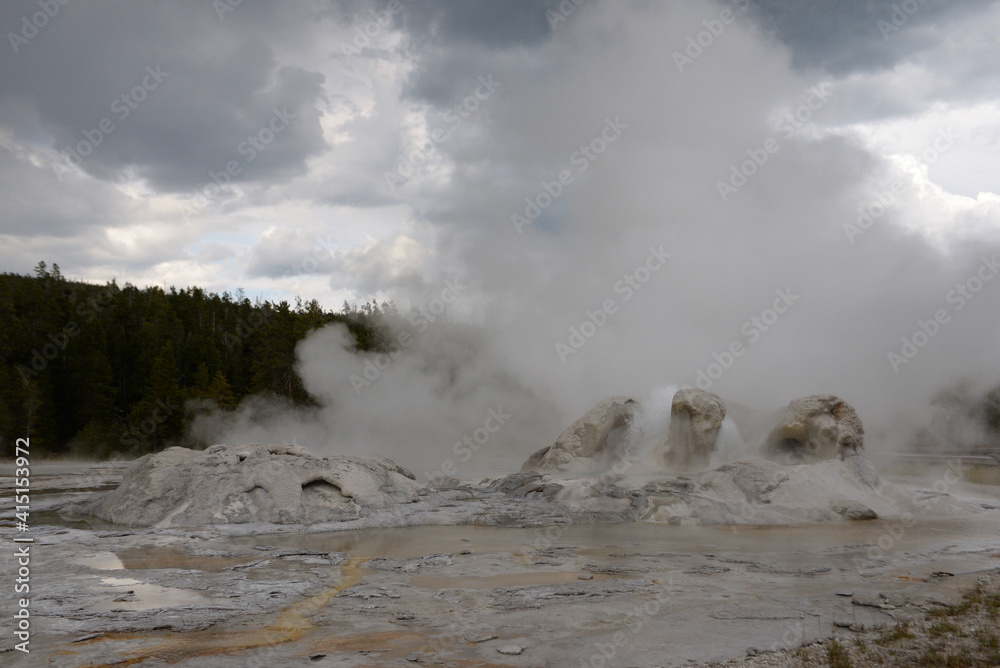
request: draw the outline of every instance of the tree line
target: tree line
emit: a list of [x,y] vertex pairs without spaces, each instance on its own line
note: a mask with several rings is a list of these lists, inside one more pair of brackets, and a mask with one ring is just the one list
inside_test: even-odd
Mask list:
[[388,352],[393,344],[386,317],[397,315],[394,304],[371,301],[358,308],[345,303],[341,312],[325,311],[318,302],[250,300],[239,290],[236,295],[209,293],[195,286],[184,289],[119,285],[113,280],[101,286],[65,279],[57,266],[39,262],[33,276],[0,273],[0,457],[12,456],[15,439],[30,434],[33,453],[90,457],[135,456],[162,449],[167,444],[204,445],[184,442],[186,427],[194,415],[185,407],[195,398],[204,407],[234,409],[243,398],[255,394],[277,395],[299,405],[313,404],[294,369],[296,344],[314,329],[336,322],[345,324],[354,337],[357,350]]

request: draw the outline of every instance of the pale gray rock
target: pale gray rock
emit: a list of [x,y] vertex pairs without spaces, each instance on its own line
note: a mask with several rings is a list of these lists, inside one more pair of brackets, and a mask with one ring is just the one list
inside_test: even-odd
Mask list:
[[645,521],[673,524],[737,524],[760,525],[862,519],[874,514],[878,516],[899,516],[905,513],[950,516],[980,511],[974,504],[959,501],[946,495],[928,498],[883,480],[878,476],[867,457],[862,454],[845,460],[833,459],[814,464],[789,466],[767,460],[743,460],[701,473],[664,479],[648,483],[643,489],[648,504],[642,514]]
[[623,455],[624,442],[630,425],[635,418],[639,404],[633,399],[618,396],[605,399],[562,432],[553,444],[537,451],[523,464],[521,471],[554,472],[569,472],[582,473],[605,467],[616,457]]
[[832,510],[845,519],[850,520],[871,520],[878,519],[878,514],[872,509],[859,502],[851,500],[837,500],[831,506]]
[[727,412],[725,403],[718,395],[695,388],[688,388],[677,391],[672,399],[669,429],[666,441],[658,446],[656,453],[658,459],[667,470],[680,471],[703,470],[708,467],[712,452],[715,448],[717,436]]
[[819,461],[856,455],[863,450],[864,428],[854,408],[842,399],[833,395],[816,394],[793,400],[779,415],[777,424],[763,441],[762,452],[767,458],[789,464]]
[[421,487],[412,474],[386,458],[320,457],[299,446],[289,445],[215,445],[201,452],[177,447],[137,459],[126,472],[122,483],[117,489],[82,506],[78,511],[112,523],[133,526],[188,526],[266,522],[279,524],[354,520],[370,510],[391,507],[414,499]]
[[[597,477],[559,478],[533,470],[444,490],[425,489],[390,460],[314,456],[298,446],[247,446],[215,446],[201,453],[176,447],[135,461],[117,491],[95,494],[93,499],[63,511],[93,516],[112,523],[160,528],[214,525],[228,535],[250,535],[264,531],[339,531],[375,527],[463,524],[520,527],[644,521],[677,524],[782,524],[918,514],[952,515],[982,510],[944,494],[907,491],[882,480],[864,455],[793,466],[765,460],[743,460],[700,473],[667,477],[633,489],[622,476],[607,470]],[[329,557],[320,554],[264,555],[239,569],[261,569],[278,558],[287,563],[298,558],[304,567],[324,567]],[[451,557],[442,555],[420,561],[372,559],[369,570],[423,569],[445,564]]]
[[497,651],[501,654],[514,656],[521,655],[525,648],[521,646],[511,645],[506,646],[497,647]]

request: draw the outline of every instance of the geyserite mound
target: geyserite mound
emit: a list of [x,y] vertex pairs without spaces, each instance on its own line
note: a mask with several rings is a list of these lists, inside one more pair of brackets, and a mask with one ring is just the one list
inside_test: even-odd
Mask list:
[[135,526],[188,526],[258,522],[279,523],[305,523],[348,520],[358,518],[368,509],[386,508],[410,501],[421,487],[412,474],[386,458],[321,457],[295,445],[214,445],[202,452],[176,447],[138,459],[126,473],[119,488],[85,505],[81,511],[112,523]]

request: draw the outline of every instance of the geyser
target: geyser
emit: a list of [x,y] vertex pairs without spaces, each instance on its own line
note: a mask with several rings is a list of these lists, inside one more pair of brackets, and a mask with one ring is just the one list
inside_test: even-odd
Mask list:
[[727,411],[724,401],[716,394],[693,388],[688,388],[677,391],[672,399],[669,429],[667,439],[657,447],[657,459],[665,469],[678,471],[699,470],[707,468],[716,445],[718,435]]
[[611,397],[602,401],[562,432],[553,444],[539,450],[529,457],[522,466],[521,471],[554,472],[584,472],[607,467],[615,456],[624,456],[629,429],[636,417],[640,405],[635,400],[627,397]]
[[863,448],[864,428],[856,411],[847,402],[833,395],[817,394],[793,400],[779,415],[778,422],[764,441],[762,451],[767,458],[788,463],[805,463],[836,458],[843,459],[847,456],[859,453]]
[[354,520],[369,510],[389,508],[412,501],[421,487],[412,473],[385,458],[320,457],[297,445],[215,445],[202,452],[176,447],[138,459],[128,470],[121,485],[114,491],[85,504],[80,511],[113,523],[134,526],[171,526],[262,522],[275,523],[306,523]]

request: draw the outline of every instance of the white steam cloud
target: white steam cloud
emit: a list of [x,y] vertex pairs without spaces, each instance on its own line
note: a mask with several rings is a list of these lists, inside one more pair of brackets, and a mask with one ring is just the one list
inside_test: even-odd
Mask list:
[[[468,286],[451,309],[466,325],[436,323],[417,334],[368,386],[356,387],[369,359],[350,352],[342,328],[317,331],[299,346],[299,371],[319,409],[262,411],[258,402],[200,423],[200,433],[218,440],[297,441],[323,453],[386,454],[423,476],[452,461],[459,477],[512,469],[604,396],[626,394],[642,400],[664,385],[704,384],[730,402],[771,409],[816,391],[837,394],[855,406],[867,426],[870,449],[885,447],[924,420],[931,397],[961,379],[983,388],[1000,380],[997,212],[987,200],[958,201],[928,187],[927,168],[879,158],[848,130],[831,130],[848,101],[838,97],[838,82],[791,68],[789,54],[740,15],[679,73],[674,57],[725,5],[595,2],[563,23],[533,59],[504,52],[484,64],[503,89],[440,149],[450,160],[449,177],[416,178],[399,190],[422,222],[433,228],[440,275],[426,277],[425,286],[456,279]],[[482,428],[489,438],[467,457],[459,444]],[[491,409],[511,416],[494,431],[486,428]],[[940,135],[938,127],[926,137],[930,148]]]

